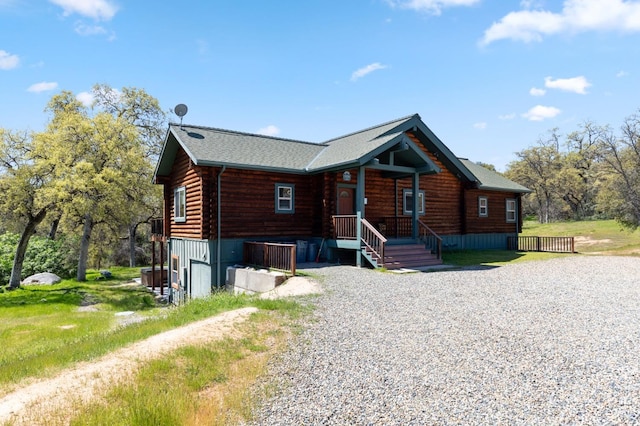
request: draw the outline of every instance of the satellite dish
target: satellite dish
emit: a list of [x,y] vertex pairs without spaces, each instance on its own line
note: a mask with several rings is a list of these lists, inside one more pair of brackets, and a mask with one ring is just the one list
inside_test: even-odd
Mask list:
[[175,114],[179,116],[180,118],[180,126],[181,130],[183,130],[182,125],[182,120],[188,111],[187,105],[183,104],[179,104],[175,106],[174,110]]
[[178,104],[174,109],[175,114],[179,116],[181,118],[186,115],[186,114],[188,111],[188,109],[186,105],[184,104]]

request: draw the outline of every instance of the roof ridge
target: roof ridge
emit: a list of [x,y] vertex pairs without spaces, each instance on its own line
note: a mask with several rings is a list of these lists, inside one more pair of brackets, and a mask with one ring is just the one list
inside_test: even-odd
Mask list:
[[352,132],[341,136],[330,139],[326,141],[322,142],[322,144],[327,144],[336,140],[341,139],[361,133],[391,124],[392,123],[407,120],[416,117],[420,118],[419,114],[415,113],[410,115],[393,120],[387,121],[387,122],[371,126],[367,128],[357,131]]
[[205,130],[244,136],[250,136],[282,141],[313,145],[315,146],[322,145],[321,143],[317,143],[287,138],[278,137],[260,134],[256,133],[236,131],[232,130],[213,127],[205,126],[193,125],[174,123],[169,123],[170,128],[171,126],[181,128],[181,129],[185,127]]

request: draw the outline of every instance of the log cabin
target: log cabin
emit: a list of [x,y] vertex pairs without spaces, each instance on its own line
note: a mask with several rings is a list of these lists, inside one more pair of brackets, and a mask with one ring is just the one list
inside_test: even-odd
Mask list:
[[314,247],[307,259],[322,258],[333,262],[349,260],[356,264],[391,269],[441,264],[442,251],[448,249],[506,249],[507,237],[517,235],[522,226],[521,197],[528,189],[466,159],[456,157],[426,125],[418,113],[320,143],[314,143],[200,126],[170,124],[153,179],[164,188],[164,210],[162,232],[168,243],[168,256],[173,290],[189,297],[198,297],[224,285],[226,268],[242,262],[246,242],[293,242],[300,249]]

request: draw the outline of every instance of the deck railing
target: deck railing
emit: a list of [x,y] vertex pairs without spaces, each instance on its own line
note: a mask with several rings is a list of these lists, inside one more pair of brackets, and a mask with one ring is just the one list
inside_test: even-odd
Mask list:
[[384,232],[388,237],[399,238],[409,238],[413,236],[412,227],[412,217],[408,216],[389,216],[383,218]]
[[296,244],[260,242],[244,242],[243,247],[243,262],[247,264],[280,270],[291,273],[294,276],[296,272]]
[[361,241],[367,251],[371,253],[376,260],[379,266],[384,266],[384,247],[387,240],[378,230],[365,219],[361,219]]
[[438,259],[442,260],[442,238],[438,235],[422,221],[418,219],[419,233],[419,239],[424,242],[425,246],[431,250],[436,254]]
[[357,220],[357,215],[337,215],[332,217],[333,223],[334,235],[335,239],[342,240],[346,239],[349,240],[357,240],[357,230],[356,226]]
[[508,250],[547,252],[575,253],[575,242],[574,237],[551,237],[529,236],[511,236],[507,237]]
[[151,234],[154,235],[164,235],[164,232],[163,219],[151,219]]

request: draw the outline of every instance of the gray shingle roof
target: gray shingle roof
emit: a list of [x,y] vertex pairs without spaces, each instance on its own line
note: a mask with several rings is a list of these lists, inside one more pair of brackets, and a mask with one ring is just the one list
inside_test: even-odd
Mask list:
[[478,188],[481,189],[520,193],[529,193],[531,190],[519,184],[508,179],[500,174],[485,168],[467,159],[459,159],[463,164],[478,180]]
[[[225,166],[248,169],[258,169],[280,171],[292,173],[304,173],[358,166],[363,164],[401,141],[406,131],[411,130],[419,132],[424,143],[443,154],[441,158],[458,178],[477,183],[479,188],[493,190],[523,193],[530,192],[528,189],[470,161],[458,159],[428,128],[422,121],[419,115],[415,114],[320,143],[313,143],[207,127],[171,124],[156,171],[155,176],[169,176],[179,145],[183,148],[196,165],[207,166]],[[414,147],[415,156],[421,156],[423,152],[417,152]]]
[[204,127],[171,125],[170,130],[181,143],[194,162],[199,165],[221,165],[236,166],[244,168],[257,168],[285,170],[295,172],[301,172],[323,149],[323,145],[292,140]]

